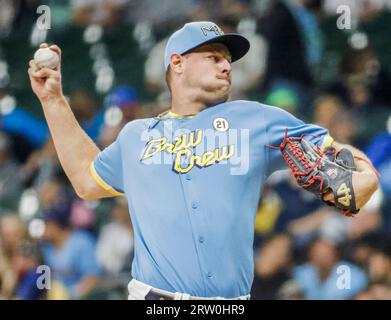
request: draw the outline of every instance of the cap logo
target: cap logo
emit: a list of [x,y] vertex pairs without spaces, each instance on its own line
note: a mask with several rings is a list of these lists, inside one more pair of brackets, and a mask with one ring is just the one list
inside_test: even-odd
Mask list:
[[217,36],[222,35],[225,33],[216,25],[210,25],[208,26],[202,26],[201,29],[202,33],[203,31],[204,36],[207,36],[208,34],[208,32],[214,32]]

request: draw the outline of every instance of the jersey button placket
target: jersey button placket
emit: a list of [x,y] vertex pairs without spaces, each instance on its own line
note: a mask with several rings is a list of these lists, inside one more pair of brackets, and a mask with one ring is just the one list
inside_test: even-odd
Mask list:
[[198,207],[198,203],[196,201],[192,201],[191,206],[194,211],[198,211],[196,210]]

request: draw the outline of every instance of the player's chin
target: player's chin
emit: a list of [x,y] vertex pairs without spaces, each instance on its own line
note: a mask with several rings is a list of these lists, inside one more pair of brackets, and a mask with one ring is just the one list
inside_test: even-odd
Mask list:
[[221,101],[227,101],[229,98],[231,91],[231,86],[229,85],[230,86],[225,86],[223,87],[217,92],[219,97]]
[[231,85],[228,81],[224,81],[226,82],[221,83],[214,88],[214,91],[217,95],[222,96],[226,96],[228,97],[230,93],[231,89]]
[[220,83],[219,85],[209,86],[204,90],[204,94],[205,102],[209,104],[213,104],[220,103],[224,102],[228,100],[230,95],[230,85],[223,85]]

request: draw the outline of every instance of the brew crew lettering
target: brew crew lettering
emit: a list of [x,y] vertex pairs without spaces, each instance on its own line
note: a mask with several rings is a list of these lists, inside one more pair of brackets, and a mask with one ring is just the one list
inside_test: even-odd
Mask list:
[[[160,152],[164,151],[170,154],[176,154],[176,157],[173,166],[174,171],[180,173],[188,173],[195,165],[201,168],[206,167],[230,158],[235,154],[235,144],[216,148],[212,151],[207,151],[200,155],[195,155],[190,148],[194,148],[202,142],[202,130],[196,130],[198,131],[193,131],[188,134],[184,134],[180,137],[177,137],[174,144],[167,142],[167,137],[162,137],[149,141],[145,149],[142,159],[143,160],[147,159],[156,155]],[[182,161],[186,159],[189,161]]]

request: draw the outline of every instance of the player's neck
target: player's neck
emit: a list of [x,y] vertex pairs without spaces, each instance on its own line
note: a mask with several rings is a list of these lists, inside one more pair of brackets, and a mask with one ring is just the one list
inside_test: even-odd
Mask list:
[[173,98],[171,104],[171,112],[172,112],[178,115],[185,116],[193,115],[197,114],[206,108],[206,106],[204,103],[192,101],[189,99],[183,99],[177,100]]

